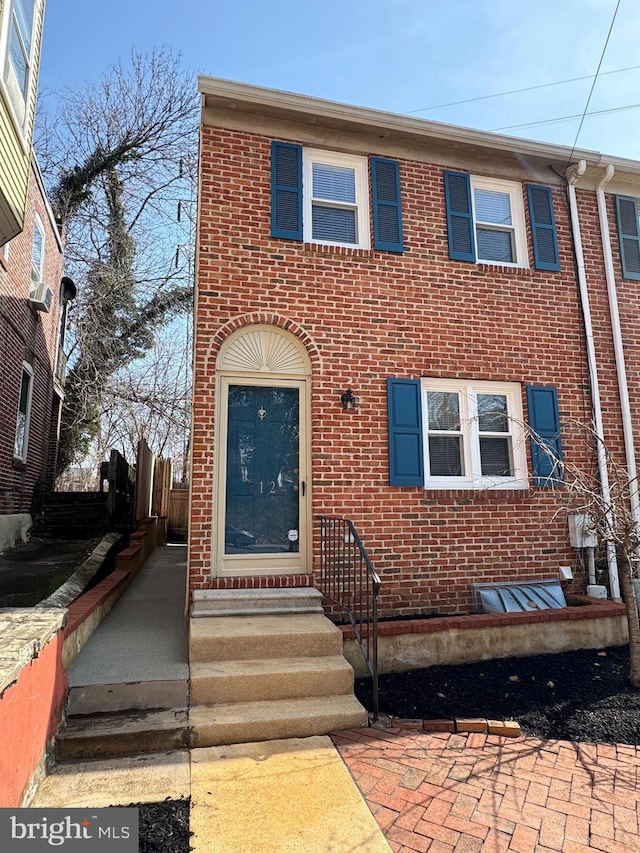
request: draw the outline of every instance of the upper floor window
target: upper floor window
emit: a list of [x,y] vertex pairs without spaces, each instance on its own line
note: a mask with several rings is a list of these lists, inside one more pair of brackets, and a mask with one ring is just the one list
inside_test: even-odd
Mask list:
[[623,277],[629,279],[640,280],[640,221],[637,201],[634,197],[616,196],[616,213],[620,253]]
[[304,193],[304,240],[309,242],[343,245],[369,249],[368,180],[366,158],[309,149],[303,149],[303,187],[309,187],[311,191]]
[[38,0],[8,0],[7,15],[2,36],[2,49],[0,58],[2,62],[2,80],[5,86],[18,123],[23,126],[26,118],[34,51],[34,26],[35,12]]
[[528,267],[527,247],[521,185],[515,183],[472,177],[471,182],[473,193],[473,208],[477,253],[477,260],[524,267]]
[[44,255],[44,244],[45,238],[43,225],[37,213],[34,219],[34,228],[32,248],[32,260],[31,281],[34,286],[42,282],[43,277]]
[[[518,183],[474,176],[459,172],[445,171],[444,176],[449,248],[449,257],[454,260],[491,263],[526,268],[529,264],[522,186]],[[535,267],[544,270],[559,270],[560,268],[552,194],[549,187],[528,185],[527,190]]]
[[25,362],[23,364],[17,416],[14,446],[14,457],[25,463],[27,456],[30,418],[33,380],[33,370],[30,365]]
[[[403,252],[402,215],[400,193],[399,162],[384,158],[356,156],[305,148],[297,144],[273,141],[272,145],[271,166],[271,233],[272,237],[325,245],[370,249],[372,229],[374,249],[391,252]],[[371,181],[371,202],[369,198],[369,177]]]

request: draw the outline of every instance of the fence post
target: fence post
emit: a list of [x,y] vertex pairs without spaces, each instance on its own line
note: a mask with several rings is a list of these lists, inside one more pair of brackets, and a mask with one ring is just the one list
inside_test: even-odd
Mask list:
[[152,503],[154,460],[153,454],[144,438],[141,438],[138,443],[137,454],[136,473],[135,522],[151,517]]

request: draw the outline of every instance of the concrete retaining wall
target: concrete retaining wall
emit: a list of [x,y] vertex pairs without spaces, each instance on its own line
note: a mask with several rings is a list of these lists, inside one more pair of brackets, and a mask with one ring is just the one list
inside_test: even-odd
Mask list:
[[[603,648],[625,644],[629,641],[625,605],[583,597],[584,605],[533,613],[487,614],[379,623],[378,666],[381,673],[424,668],[431,666],[474,662],[488,659],[560,652],[584,648]],[[369,674],[351,627],[343,627],[344,654],[354,668],[357,678]]]

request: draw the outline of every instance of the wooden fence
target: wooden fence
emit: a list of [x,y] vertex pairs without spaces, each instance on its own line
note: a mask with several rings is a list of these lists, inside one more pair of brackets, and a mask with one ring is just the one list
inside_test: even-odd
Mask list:
[[136,470],[136,523],[151,516],[156,516],[165,535],[169,535],[177,539],[186,539],[188,527],[188,489],[172,489],[173,477],[172,460],[154,456],[145,439],[141,439],[138,445],[138,454]]
[[188,493],[188,489],[172,489],[170,493],[168,524],[168,534],[174,539],[181,541],[186,540],[188,535],[188,512],[189,506]]

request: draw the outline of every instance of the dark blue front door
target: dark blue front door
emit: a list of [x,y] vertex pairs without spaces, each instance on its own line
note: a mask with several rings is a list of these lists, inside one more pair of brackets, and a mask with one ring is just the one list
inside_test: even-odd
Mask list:
[[224,554],[265,554],[297,551],[299,546],[300,452],[300,391],[298,387],[229,384],[228,392],[227,453],[224,547]]

